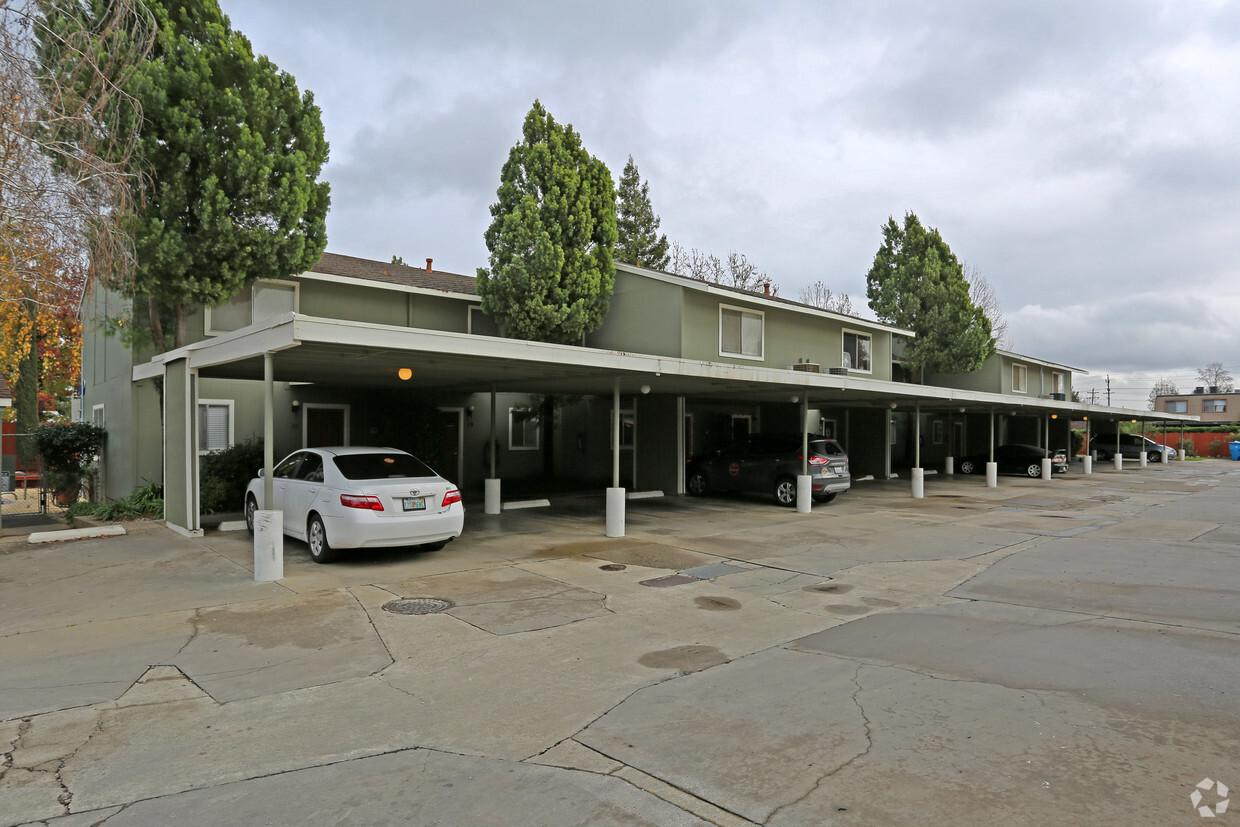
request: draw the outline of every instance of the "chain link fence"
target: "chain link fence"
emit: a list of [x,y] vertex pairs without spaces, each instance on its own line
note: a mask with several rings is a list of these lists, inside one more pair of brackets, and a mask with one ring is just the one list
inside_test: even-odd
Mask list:
[[8,518],[24,515],[43,515],[54,519],[61,517],[75,498],[74,494],[59,494],[49,489],[46,468],[36,449],[33,434],[16,434],[5,432],[0,453],[0,514],[7,523]]

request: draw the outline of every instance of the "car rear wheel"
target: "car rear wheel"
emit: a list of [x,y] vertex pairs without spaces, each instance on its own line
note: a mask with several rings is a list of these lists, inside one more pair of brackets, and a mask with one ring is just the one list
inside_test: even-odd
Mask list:
[[832,502],[836,497],[838,492],[830,492],[823,494],[814,496],[814,502],[825,504]]
[[1098,461],[1102,462],[1109,461],[1112,457],[1111,453],[1107,451],[1099,449],[1097,452]]
[[1041,462],[1029,464],[1026,470],[1027,475],[1032,478],[1037,478],[1041,476],[1042,473]]
[[1164,457],[1163,453],[1160,451],[1149,451],[1147,457],[1148,455],[1148,461],[1153,462],[1162,462]]
[[252,537],[254,533],[254,516],[257,509],[256,499],[251,495],[246,497],[245,510],[245,518],[247,530]]
[[687,489],[689,494],[693,496],[703,496],[708,492],[709,488],[708,482],[703,472],[699,471],[692,472],[687,481]]
[[795,479],[790,477],[779,478],[775,485],[774,494],[777,503],[784,506],[791,506],[795,505],[797,492]]
[[324,525],[319,515],[313,514],[310,518],[307,529],[307,544],[313,561],[320,564],[332,562],[337,558],[336,550],[332,549],[328,541]]
[[963,460],[959,466],[960,473],[968,475],[975,473],[976,467],[973,461],[969,460]]

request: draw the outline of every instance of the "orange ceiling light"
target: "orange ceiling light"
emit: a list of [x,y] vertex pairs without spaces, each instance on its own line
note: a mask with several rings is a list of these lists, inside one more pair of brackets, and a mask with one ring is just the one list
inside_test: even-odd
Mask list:
[[407,381],[411,379],[412,375],[412,369],[405,367],[398,369],[398,377],[402,380]]

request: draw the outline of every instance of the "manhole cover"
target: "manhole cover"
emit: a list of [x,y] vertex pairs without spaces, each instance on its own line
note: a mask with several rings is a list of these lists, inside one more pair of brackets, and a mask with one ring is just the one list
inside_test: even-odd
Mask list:
[[626,565],[613,563],[611,564],[606,564],[599,567],[601,570],[611,572],[622,571],[626,569]]
[[402,599],[390,601],[382,606],[384,610],[393,613],[405,615],[423,615],[443,612],[454,607],[454,603],[444,598],[420,598]]

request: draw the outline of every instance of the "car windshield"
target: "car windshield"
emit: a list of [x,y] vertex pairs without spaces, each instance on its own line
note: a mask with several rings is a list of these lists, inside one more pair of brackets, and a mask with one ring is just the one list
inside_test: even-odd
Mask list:
[[342,455],[334,457],[334,462],[341,474],[347,479],[356,480],[435,476],[434,472],[422,461],[408,454],[393,452]]

